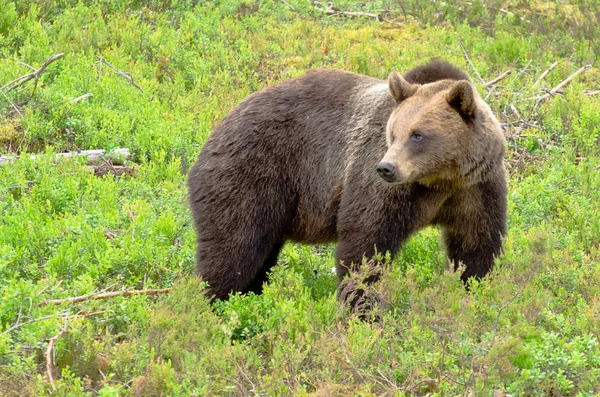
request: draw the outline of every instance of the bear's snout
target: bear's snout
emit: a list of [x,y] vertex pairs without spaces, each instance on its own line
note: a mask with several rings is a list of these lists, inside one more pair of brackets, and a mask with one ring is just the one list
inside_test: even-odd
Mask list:
[[390,163],[385,161],[381,161],[377,167],[377,172],[381,178],[390,183],[396,181],[396,173],[397,175],[396,168]]

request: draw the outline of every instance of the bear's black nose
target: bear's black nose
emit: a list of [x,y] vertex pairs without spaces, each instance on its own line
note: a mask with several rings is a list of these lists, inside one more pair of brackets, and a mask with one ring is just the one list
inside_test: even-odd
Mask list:
[[385,181],[390,182],[394,181],[396,174],[396,170],[394,166],[390,163],[388,162],[381,162],[377,167],[377,171],[380,177],[384,179]]

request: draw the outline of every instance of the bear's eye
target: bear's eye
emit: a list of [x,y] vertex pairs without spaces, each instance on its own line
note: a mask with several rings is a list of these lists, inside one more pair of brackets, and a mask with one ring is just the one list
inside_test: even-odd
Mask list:
[[421,133],[417,132],[413,132],[411,135],[410,139],[413,141],[417,141],[417,142],[422,140],[423,139],[423,135]]

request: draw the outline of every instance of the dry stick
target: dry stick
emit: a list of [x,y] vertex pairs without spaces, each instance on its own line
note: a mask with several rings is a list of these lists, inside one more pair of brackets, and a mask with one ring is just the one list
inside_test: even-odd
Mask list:
[[90,93],[87,93],[71,100],[71,103],[76,103],[81,101],[82,100],[90,98],[94,95]]
[[486,83],[484,81],[471,61],[469,57],[467,52],[462,44],[459,39],[458,43],[463,52],[464,56],[474,71],[476,75],[482,84]]
[[281,0],[281,2],[289,7],[292,11],[296,11],[296,9],[290,4],[285,0]]
[[105,299],[114,297],[119,296],[123,296],[125,297],[135,295],[154,295],[166,293],[170,292],[170,288],[166,288],[164,289],[158,289],[136,290],[127,290],[112,292],[105,293],[93,295],[87,295],[75,297],[60,299],[50,300],[46,300],[39,303],[38,306],[45,306],[50,304],[57,305],[67,302],[72,304],[89,300],[94,300]]
[[[24,326],[29,324],[46,320],[54,317],[54,315],[50,315],[42,317],[33,319],[24,322],[16,324],[4,331],[0,335],[1,336],[11,332]],[[79,314],[71,316],[71,318],[82,317],[89,317],[105,313],[108,311],[98,311],[94,312],[85,314]],[[61,317],[63,316],[58,316]]]
[[511,80],[511,82],[514,81],[525,72],[532,62],[533,60],[531,59],[526,65],[523,69],[521,69],[517,75]]
[[5,93],[4,91],[0,91],[4,97],[14,109],[19,115],[23,120],[25,118],[18,108],[8,97]]
[[323,12],[327,15],[332,16],[342,15],[352,17],[360,17],[360,16],[373,18],[377,20],[381,20],[380,16],[377,14],[362,12],[357,12],[343,11],[335,10],[331,8],[324,9],[317,7],[313,7],[317,10]]
[[497,77],[490,81],[484,84],[484,87],[489,87],[494,85],[508,76],[513,72],[511,71],[513,70],[509,69]]
[[127,80],[136,88],[141,92],[144,93],[143,89],[134,81],[133,77],[129,73],[120,71],[111,64],[104,58],[99,56],[96,56],[101,65],[103,63],[110,67],[112,69],[119,75]]
[[0,87],[0,92],[8,87],[7,91],[10,91],[14,89],[19,87],[29,81],[35,78],[36,85],[39,77],[45,70],[48,65],[57,60],[63,57],[64,53],[59,53],[47,59],[38,69],[31,73],[22,76]]
[[68,332],[66,328],[62,328],[58,334],[48,340],[48,347],[46,353],[46,368],[49,381],[53,391],[57,391],[56,390],[52,374],[52,350],[57,339],[64,333]]
[[558,61],[555,61],[547,70],[542,73],[542,74],[534,84],[533,84],[532,88],[534,88],[543,80],[545,76],[549,73],[558,65]]
[[556,93],[572,81],[573,78],[584,72],[589,69],[593,65],[589,64],[585,66],[584,66],[572,74],[566,79],[564,80],[559,84],[547,93],[538,99],[536,106],[543,101],[551,96],[555,95]]
[[584,91],[585,95],[589,96],[593,96],[599,94],[600,94],[600,90],[596,90],[592,91]]

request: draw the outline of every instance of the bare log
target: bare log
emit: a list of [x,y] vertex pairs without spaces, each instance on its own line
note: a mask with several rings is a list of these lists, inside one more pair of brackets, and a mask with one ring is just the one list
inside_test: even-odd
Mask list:
[[38,69],[31,73],[22,76],[0,87],[0,91],[7,89],[7,91],[13,90],[21,86],[30,80],[35,79],[36,86],[40,75],[45,72],[46,67],[55,61],[63,57],[65,53],[59,53],[47,59]]
[[[55,161],[58,161],[63,158],[82,157],[87,157],[87,165],[97,165],[102,164],[108,161],[115,165],[123,165],[124,160],[128,160],[132,157],[129,148],[117,148],[109,151],[101,150],[88,150],[72,152],[60,153],[56,154]],[[18,158],[17,156],[0,156],[0,165],[2,165]],[[40,159],[36,154],[29,157],[34,160]]]
[[509,69],[497,77],[490,81],[484,84],[484,87],[489,87],[494,85],[508,76],[513,72],[511,71],[513,70]]
[[90,295],[86,295],[75,297],[60,299],[50,300],[46,300],[39,303],[38,306],[55,305],[60,305],[64,303],[69,303],[71,304],[90,300],[94,300],[105,299],[119,296],[123,296],[125,297],[135,295],[155,295],[167,293],[170,291],[170,288],[163,289],[157,289],[135,290],[126,290]]

